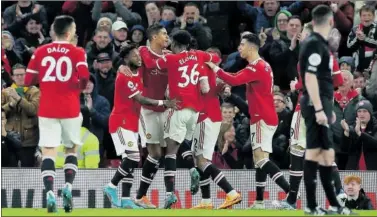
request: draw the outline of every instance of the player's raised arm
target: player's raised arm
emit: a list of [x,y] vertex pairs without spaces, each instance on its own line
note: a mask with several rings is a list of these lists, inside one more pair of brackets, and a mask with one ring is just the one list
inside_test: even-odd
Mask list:
[[37,49],[32,56],[30,60],[27,68],[25,77],[24,86],[31,86],[37,84],[39,79],[39,62],[37,59],[38,49]]
[[[208,76],[205,72],[205,70],[201,70],[199,79],[200,85],[200,87],[202,94],[205,94],[209,92],[210,90],[210,86],[208,80]],[[207,66],[202,66],[205,67]]]
[[207,65],[216,73],[218,74],[216,75],[226,83],[232,86],[236,86],[249,83],[255,81],[259,80],[259,77],[256,69],[250,66],[248,66],[235,74],[233,74],[226,72],[222,69],[211,62],[207,62]]

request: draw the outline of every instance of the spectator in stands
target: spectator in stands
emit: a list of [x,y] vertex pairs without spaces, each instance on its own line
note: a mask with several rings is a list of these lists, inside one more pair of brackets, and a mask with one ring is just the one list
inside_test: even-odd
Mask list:
[[212,35],[211,30],[206,24],[206,19],[200,16],[199,8],[198,7],[195,3],[190,2],[185,5],[183,15],[179,17],[177,22],[172,32],[173,33],[179,30],[184,30],[188,31],[197,42],[199,51],[200,50],[205,50],[209,48],[211,46],[212,42]]
[[354,58],[350,56],[344,56],[340,58],[338,62],[340,70],[346,70],[351,72],[352,73],[353,73],[355,69],[354,62]]
[[[83,114],[83,123],[81,129],[81,140],[83,143],[80,147],[79,145],[77,152],[78,168],[94,169],[99,167],[100,160],[99,147],[99,142],[97,137],[92,132],[88,130],[91,120],[90,122],[91,117],[87,114]],[[65,159],[65,154],[64,145],[58,146],[58,151],[55,166],[57,168],[63,168]]]
[[127,6],[129,3],[129,1],[113,0],[113,4],[115,8],[115,13],[108,12],[106,13],[101,13],[102,11],[102,1],[94,1],[93,11],[92,12],[92,16],[91,16],[94,22],[98,22],[102,17],[107,17],[113,22],[117,21],[120,16],[121,20],[125,22],[128,26],[132,26],[141,22],[141,18],[139,14],[130,11]]
[[41,45],[45,39],[45,38],[42,32],[42,26],[38,17],[31,16],[26,22],[26,25],[24,26],[24,30],[21,30],[20,38],[17,39],[15,43],[16,50],[22,55],[23,63],[25,65],[27,65],[31,57],[36,49],[37,48]]
[[162,9],[162,13],[161,17],[160,24],[164,26],[168,33],[169,35],[174,27],[174,23],[176,20],[176,9],[170,6],[164,6]]
[[122,47],[126,46],[128,44],[127,40],[128,32],[128,28],[126,23],[122,21],[115,21],[112,25],[112,34],[113,38],[112,43],[114,47],[114,50],[118,53],[120,52]]
[[161,18],[161,12],[159,8],[156,3],[156,2],[151,1],[147,1],[145,4],[145,9],[147,17],[147,22],[145,26],[148,27],[156,23],[160,22]]
[[359,73],[360,72],[356,72],[354,73],[353,88],[356,89],[360,89],[363,96],[366,96],[362,93],[365,93],[366,81],[366,80],[363,74]]
[[279,86],[281,90],[287,91],[290,90],[290,81],[295,79],[298,75],[297,71],[297,67],[299,50],[299,40],[301,35],[302,27],[301,19],[297,16],[292,16],[288,18],[288,23],[286,29],[286,34],[283,32],[280,33],[278,29],[275,29],[272,33],[274,41],[271,43],[269,51],[270,63],[274,73],[274,85]]
[[[254,25],[252,29],[254,33],[258,33],[259,34],[263,27],[264,30],[270,28],[274,27],[273,19],[274,20],[276,15],[280,8],[280,2],[272,0],[268,0],[263,2],[263,6],[262,4],[261,7],[255,7],[248,4],[244,1],[237,1],[238,9],[242,12],[243,16],[254,21]],[[285,9],[293,14],[298,14],[303,8],[303,2],[295,2]]]
[[365,90],[366,98],[372,103],[374,110],[375,116],[377,119],[377,49],[375,52],[373,62],[372,60],[369,68],[367,71],[370,76],[369,81],[368,79],[367,84]]
[[220,134],[219,132],[217,143],[215,147],[215,151],[213,154],[212,162],[217,168],[222,169],[242,169],[243,167],[243,160],[238,158],[239,155],[238,150],[234,144],[235,140],[235,129],[231,123],[229,123],[223,122],[220,129]]
[[377,166],[376,162],[377,156],[377,119],[372,116],[373,108],[371,103],[367,100],[363,100],[358,102],[355,110],[357,114],[355,124],[350,126],[345,120],[342,120],[341,123],[344,133],[342,144],[347,151],[348,156],[348,160],[346,168],[348,170],[377,170]]
[[371,61],[373,57],[373,53],[377,48],[377,25],[374,21],[375,15],[375,8],[369,5],[365,5],[361,7],[359,12],[361,21],[361,23],[357,25],[353,28],[349,34],[347,44],[348,48],[353,52],[355,52],[356,59],[356,63],[357,71],[363,72],[364,70],[368,68]]
[[90,79],[87,84],[86,89],[83,90],[80,98],[81,104],[81,114],[89,116],[89,124],[85,127],[98,138],[99,142],[101,157],[103,156],[103,138],[105,130],[107,130],[108,126],[108,119],[111,111],[109,102],[106,98],[98,94],[98,91],[96,79],[94,75],[90,75]]
[[105,28],[101,27],[96,29],[94,37],[92,42],[89,42],[86,48],[88,66],[89,66],[90,71],[92,71],[92,69],[96,69],[97,65],[95,62],[95,60],[100,53],[107,53],[116,69],[119,64],[120,58],[118,57],[118,53],[114,51],[114,47],[112,43],[111,42],[110,34]]
[[2,64],[1,64],[5,71],[10,75],[12,66],[13,66],[17,63],[21,63],[22,61],[21,55],[17,51],[15,48],[15,43],[14,39],[12,35],[9,31],[2,31],[1,50],[1,58]]
[[336,153],[336,162],[340,170],[344,170],[347,160],[347,150],[342,150],[342,144],[343,130],[341,126],[341,120],[345,119],[348,124],[353,124],[355,120],[355,115],[356,107],[358,102],[364,99],[360,93],[356,90],[352,88],[353,82],[353,76],[351,72],[343,70],[341,71],[344,81],[343,83],[334,94],[334,106],[333,108],[336,115],[336,119],[335,123],[331,125],[332,133],[333,131],[334,145],[334,149]]
[[351,56],[352,54],[347,47],[347,37],[353,26],[354,10],[354,4],[350,1],[338,1],[336,2],[331,2],[330,7],[334,13],[335,29],[336,27],[339,31],[341,35],[340,42],[340,46],[338,50],[339,54],[339,56]]
[[131,41],[139,46],[145,45],[146,43],[146,35],[145,28],[141,25],[135,25],[131,28],[130,33],[131,37]]
[[[96,27],[96,22],[93,22],[93,20],[88,18],[92,16],[93,1],[65,1],[62,7],[62,10],[63,14],[67,14],[72,16],[75,20],[76,26],[76,33],[78,36],[78,45],[82,47],[84,47],[87,42],[92,38],[92,34]],[[107,2],[102,2],[103,5],[107,5]]]
[[360,177],[358,176],[352,175],[351,175],[344,177],[345,191],[346,189],[347,199],[345,202],[345,206],[350,209],[365,210],[374,210],[372,202],[361,187],[361,183],[362,181]]
[[14,167],[18,165],[16,157],[15,157],[21,148],[22,146],[21,137],[20,139],[20,134],[14,131],[7,132],[6,128],[7,120],[6,115],[4,110],[2,108],[1,117],[1,152],[2,150],[1,157],[1,161],[2,167]]
[[34,2],[35,1],[27,0],[19,0],[17,3],[5,9],[3,16],[5,23],[9,29],[17,29],[18,26],[23,26],[22,22],[23,23],[27,22],[32,16],[41,21],[42,26],[41,31],[45,33],[47,33],[48,25],[47,20],[47,16],[45,8],[41,5]]
[[39,137],[37,112],[38,110],[40,94],[39,89],[34,86],[28,87],[23,87],[26,71],[26,67],[20,64],[16,64],[12,69],[13,73],[12,77],[14,81],[11,87],[3,90],[4,101],[2,101],[2,108],[4,109],[7,119],[6,130],[18,132],[21,136],[22,147],[17,155],[17,161],[20,161],[22,167],[33,167],[35,163],[34,154],[38,143]]
[[273,137],[272,145],[273,149],[273,153],[270,155],[270,159],[274,161],[277,166],[282,169],[289,169],[289,153],[287,150],[289,145],[290,131],[290,127],[292,116],[292,112],[287,108],[286,103],[286,99],[283,94],[279,92],[275,92],[274,97],[275,110],[278,114],[279,122],[278,126]]
[[96,28],[99,29],[97,28],[102,28],[111,34],[113,21],[109,18],[107,17],[103,17],[98,20]]
[[229,103],[223,103],[221,106],[221,110],[222,114],[223,122],[229,123],[233,123],[233,120],[235,116],[235,109],[234,105],[233,105]]

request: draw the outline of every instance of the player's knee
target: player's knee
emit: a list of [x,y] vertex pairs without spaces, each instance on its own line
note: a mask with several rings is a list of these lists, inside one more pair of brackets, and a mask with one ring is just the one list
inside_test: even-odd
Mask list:
[[262,168],[269,160],[269,158],[262,158],[258,160],[256,160],[254,161],[255,167],[256,168]]
[[202,156],[204,155],[200,155],[195,157],[196,159],[197,167],[199,168],[203,168],[209,161]]
[[161,148],[159,144],[147,144],[147,149],[148,155],[149,155],[154,159],[158,160],[160,159],[162,155],[161,150]]
[[75,146],[71,148],[65,148],[65,153],[68,154],[75,154],[77,151],[77,145],[73,145]]
[[253,151],[254,164],[255,163],[262,160],[263,159],[267,158],[268,160],[269,156],[269,153],[265,152],[262,150],[260,149],[262,148],[259,148]]
[[305,153],[305,159],[307,160],[319,162],[321,160],[320,157],[321,151],[318,147],[318,149],[307,149]]
[[335,160],[334,152],[332,151],[323,151],[323,152],[320,159],[319,164],[325,166],[332,166]]
[[125,152],[127,153],[122,154],[122,159],[127,158],[130,160],[131,160],[135,162],[139,162],[140,160],[140,153],[138,152],[127,152],[129,153]]
[[49,156],[55,158],[56,158],[57,154],[57,148],[55,147],[43,147],[42,150],[42,155],[45,156]]
[[299,145],[291,145],[290,150],[290,154],[298,157],[303,157],[305,154],[305,149],[303,148]]

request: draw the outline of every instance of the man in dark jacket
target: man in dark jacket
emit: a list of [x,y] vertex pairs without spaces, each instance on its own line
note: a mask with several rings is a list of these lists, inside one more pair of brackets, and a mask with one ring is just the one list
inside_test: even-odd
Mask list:
[[377,165],[376,161],[377,157],[377,120],[372,116],[373,108],[371,103],[366,100],[362,100],[357,104],[356,111],[356,124],[350,127],[345,120],[342,120],[341,124],[344,131],[343,142],[342,140],[343,149],[347,150],[349,155],[346,170],[377,170]]
[[364,98],[359,92],[352,88],[353,82],[353,75],[348,71],[342,70],[342,76],[344,80],[343,84],[338,88],[338,91],[334,92],[334,104],[333,109],[336,115],[336,119],[335,123],[331,125],[331,129],[333,133],[334,143],[334,149],[336,153],[336,162],[340,170],[344,170],[348,157],[347,150],[342,150],[342,144],[343,130],[341,126],[341,120],[345,118],[345,121],[351,125],[354,124],[356,118],[355,114],[357,103],[364,99]]
[[344,181],[346,193],[347,193],[347,198],[345,202],[345,206],[350,209],[365,210],[374,210],[371,200],[370,200],[361,187],[361,183],[362,181],[360,177],[352,175],[345,177]]
[[183,14],[179,19],[172,31],[172,33],[173,33],[179,30],[185,30],[189,32],[196,40],[198,44],[198,49],[202,50],[206,50],[207,49],[211,46],[212,42],[212,36],[211,29],[207,26],[205,25],[207,20],[200,16],[198,6],[194,3],[189,2],[185,5]]
[[105,130],[107,130],[108,126],[108,119],[111,111],[109,102],[106,98],[98,94],[97,84],[96,79],[94,75],[90,75],[90,79],[85,89],[82,93],[80,97],[81,105],[81,112],[87,114],[90,118],[90,124],[88,128],[98,139],[100,144],[100,154],[103,154],[103,138]]
[[111,42],[110,34],[105,28],[101,27],[100,27],[95,30],[95,34],[92,42],[89,42],[87,46],[86,45],[87,60],[90,71],[97,68],[97,63],[96,65],[95,60],[100,53],[107,53],[110,57],[114,66],[118,67],[119,65],[120,58],[118,57],[118,53],[115,51],[114,46]]

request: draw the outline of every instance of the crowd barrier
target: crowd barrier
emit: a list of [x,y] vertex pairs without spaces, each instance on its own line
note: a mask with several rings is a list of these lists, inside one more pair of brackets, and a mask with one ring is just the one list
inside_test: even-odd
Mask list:
[[[46,207],[44,189],[40,173],[40,169],[14,169],[2,168],[1,199],[1,204],[2,208],[42,208]],[[110,180],[116,169],[97,169],[95,170],[79,170],[73,185],[74,206],[77,208],[110,208],[111,206],[108,200],[103,194],[102,189]],[[256,194],[255,189],[255,171],[251,170],[223,170],[224,174],[237,191],[241,192],[243,199],[242,203],[233,207],[235,209],[244,209],[251,205],[255,199]],[[179,200],[174,208],[190,208],[198,203],[201,197],[199,191],[197,195],[192,196],[189,189],[190,179],[188,170],[178,170],[176,177],[176,193]],[[372,201],[375,208],[377,207],[376,201],[377,189],[377,171],[344,171],[340,172],[341,179],[347,175],[356,175],[362,177],[362,186]],[[159,171],[156,175],[148,193],[152,203],[160,207],[164,206],[165,192],[165,188],[163,176],[163,172]],[[268,178],[265,194],[266,204],[267,208],[273,208],[272,201],[284,199],[286,195],[279,187]],[[211,196],[215,206],[219,206],[224,201],[226,194],[218,187],[211,182]],[[64,174],[62,170],[57,170],[57,176],[54,183],[54,188],[58,197],[58,202],[59,208],[62,204],[61,192],[60,190],[64,184]],[[325,195],[318,176],[317,199],[320,205],[326,205]],[[135,179],[131,196],[135,197],[139,184],[141,173],[141,169],[135,169]],[[304,189],[304,183],[302,182],[300,187],[301,199],[298,203],[299,209],[305,205],[306,197]],[[284,171],[285,178],[289,179],[289,171]],[[119,189],[119,198],[121,195],[121,190]]]

